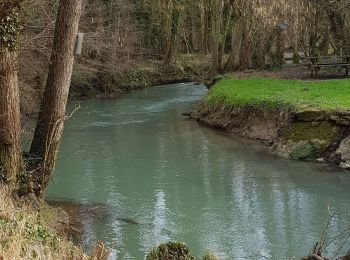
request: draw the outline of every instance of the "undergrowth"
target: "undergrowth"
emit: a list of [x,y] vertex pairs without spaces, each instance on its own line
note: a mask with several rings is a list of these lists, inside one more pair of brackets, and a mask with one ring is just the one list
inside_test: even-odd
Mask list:
[[42,220],[39,213],[28,208],[16,206],[12,198],[7,190],[1,187],[0,188],[0,259],[84,259],[89,259],[80,248],[75,246],[70,242],[64,238],[62,238],[51,228],[45,223]]

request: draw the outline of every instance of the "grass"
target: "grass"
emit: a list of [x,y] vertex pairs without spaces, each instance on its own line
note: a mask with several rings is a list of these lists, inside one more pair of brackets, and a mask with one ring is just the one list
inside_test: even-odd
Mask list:
[[65,239],[60,237],[56,232],[42,221],[39,212],[33,211],[28,208],[20,207],[20,208],[16,206],[13,200],[5,188],[0,187],[0,259],[89,259],[82,251],[81,249],[75,246],[70,242]]
[[257,78],[237,79],[226,77],[211,88],[206,98],[206,102],[210,105],[214,105],[219,103],[223,103],[227,105],[240,106],[264,106],[273,108],[283,106],[292,107],[298,110],[350,110],[350,79],[332,80],[312,82],[308,82],[295,80],[286,80],[270,78]]

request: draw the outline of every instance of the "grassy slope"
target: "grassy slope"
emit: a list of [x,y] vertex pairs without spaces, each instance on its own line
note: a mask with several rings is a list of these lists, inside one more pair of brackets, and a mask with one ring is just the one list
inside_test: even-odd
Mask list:
[[206,98],[206,100],[209,105],[223,102],[228,105],[253,105],[263,105],[268,107],[287,106],[291,106],[298,110],[310,109],[314,110],[350,110],[350,79],[334,80],[314,82],[307,82],[295,80],[285,80],[269,78],[252,78],[242,79],[224,78],[211,88]]
[[14,204],[8,192],[0,186],[0,259],[83,259],[90,259],[85,255],[84,255],[81,249],[75,246],[70,242],[65,239],[60,237],[54,230],[47,225],[38,212],[23,208],[17,208]]

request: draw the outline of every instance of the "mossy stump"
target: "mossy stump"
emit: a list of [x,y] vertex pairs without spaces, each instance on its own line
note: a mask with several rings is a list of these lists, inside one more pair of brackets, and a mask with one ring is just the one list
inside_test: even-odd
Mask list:
[[160,245],[152,250],[147,256],[146,260],[193,260],[194,258],[191,254],[188,247],[185,243],[173,242],[169,242]]

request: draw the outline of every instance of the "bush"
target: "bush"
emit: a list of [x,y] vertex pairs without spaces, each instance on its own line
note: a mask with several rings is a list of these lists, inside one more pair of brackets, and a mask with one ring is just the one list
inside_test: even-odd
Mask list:
[[194,258],[191,254],[189,250],[187,245],[185,243],[173,242],[169,242],[160,245],[152,250],[147,256],[146,260],[193,260]]

